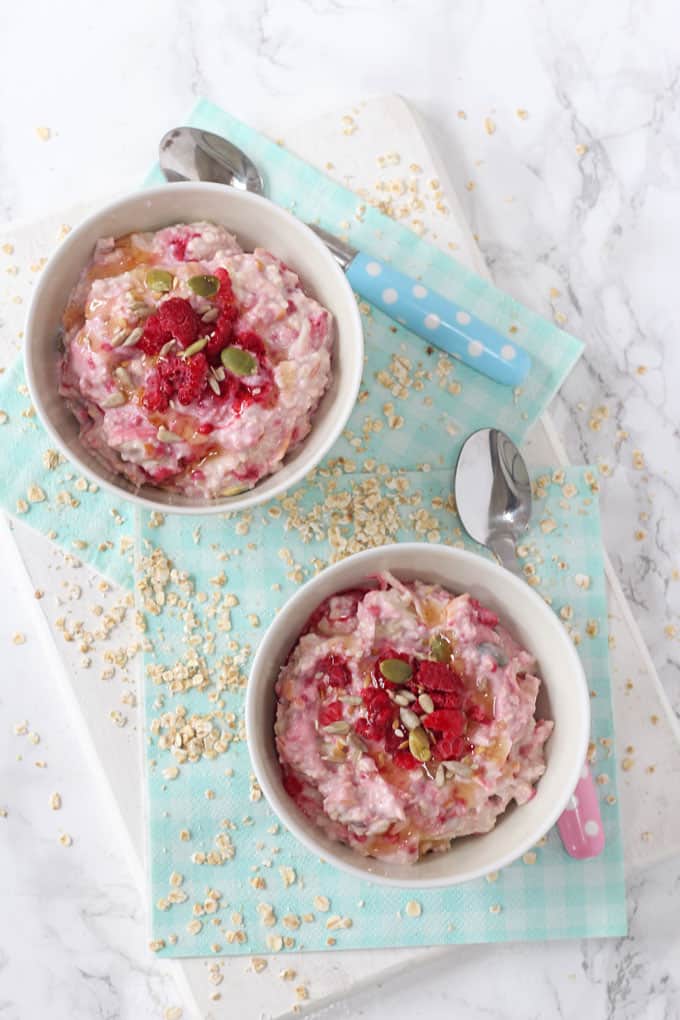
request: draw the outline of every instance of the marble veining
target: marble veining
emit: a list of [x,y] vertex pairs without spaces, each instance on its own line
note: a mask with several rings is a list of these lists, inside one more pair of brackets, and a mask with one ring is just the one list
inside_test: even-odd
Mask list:
[[[678,383],[677,237],[680,231],[678,10],[672,0],[575,6],[556,0],[520,5],[474,0],[368,0],[257,0],[241,4],[118,1],[114,15],[94,6],[34,2],[14,7],[0,37],[0,82],[6,101],[0,115],[0,222],[32,218],[82,199],[131,188],[154,156],[155,140],[203,94],[275,132],[280,116],[305,118],[368,95],[401,92],[425,115],[497,284],[586,341],[585,355],[553,403],[552,415],[571,458],[599,464],[607,548],[675,709],[680,713],[680,621]],[[5,580],[0,645],[12,659],[0,689],[0,806],[9,812],[0,819],[0,1016],[8,1020],[160,1017],[182,1001],[169,972],[147,953],[142,909],[123,852],[74,736],[36,638],[15,646],[12,634],[26,628],[27,608]],[[432,1020],[460,1011],[472,1019],[585,1016],[610,1020],[651,1020],[680,1017],[677,913],[669,908],[680,892],[680,864],[671,862],[630,879],[630,936],[624,940],[539,946],[463,947],[427,960],[418,978],[396,975],[354,1002],[323,1010],[324,1017],[381,1017],[393,1010]],[[11,726],[25,717],[42,736],[40,745],[18,744]],[[243,1017],[261,1016],[256,977]],[[48,797],[57,788],[65,799],[60,812],[50,811]],[[304,964],[315,1010],[312,962]],[[73,846],[61,846],[58,835],[72,830]],[[527,981],[532,980],[532,1006],[525,1007]]]

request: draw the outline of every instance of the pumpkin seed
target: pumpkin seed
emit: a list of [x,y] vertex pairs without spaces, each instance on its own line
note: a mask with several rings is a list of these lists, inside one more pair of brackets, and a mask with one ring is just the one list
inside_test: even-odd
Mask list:
[[410,731],[408,739],[409,750],[416,759],[421,762],[426,762],[430,760],[431,754],[429,741],[426,733],[422,726],[418,726],[417,728]]
[[157,431],[157,437],[159,441],[166,443],[182,442],[182,437],[161,425]]
[[116,391],[111,394],[102,400],[101,406],[105,408],[113,408],[124,405],[127,401],[126,397],[119,391]]
[[383,677],[393,683],[402,684],[410,680],[413,674],[412,668],[410,664],[400,659],[386,659],[380,663],[380,671]]
[[142,336],[144,331],[142,327],[136,327],[128,334],[127,338],[123,341],[122,346],[125,347],[129,347],[135,345]]
[[443,635],[439,634],[434,636],[431,642],[430,649],[432,657],[437,661],[446,663],[450,663],[452,649],[449,640]]
[[213,375],[208,375],[208,384],[214,393],[219,396],[221,392],[219,384]]
[[224,367],[233,374],[237,376],[245,376],[253,374],[257,367],[257,360],[252,354],[236,346],[231,346],[224,349],[221,353],[221,360]]
[[478,649],[480,653],[490,655],[498,665],[502,667],[508,664],[508,660],[507,656],[501,648],[495,644],[490,642],[483,642],[478,645]]
[[217,277],[209,274],[202,274],[190,277],[187,281],[189,288],[197,295],[203,297],[211,297],[215,295],[220,288],[220,282]]
[[437,787],[442,788],[445,782],[446,776],[444,768],[441,763],[437,768],[435,775],[435,783]]
[[354,706],[358,706],[362,704],[363,700],[361,697],[352,695],[340,695],[338,699],[340,701],[343,703]]
[[327,734],[338,735],[343,735],[349,733],[350,729],[350,726],[348,722],[340,720],[340,721],[333,722],[323,727],[323,732]]
[[208,337],[201,337],[183,351],[182,357],[186,359],[203,350],[208,345]]
[[422,709],[428,714],[434,711],[434,703],[430,695],[426,693],[423,693],[419,696],[418,701]]
[[213,322],[218,318],[219,312],[219,308],[215,307],[211,307],[201,316],[201,320],[205,323],[209,323]]
[[414,730],[420,726],[420,720],[417,714],[408,708],[402,707],[400,710],[400,719],[409,731]]
[[152,269],[147,272],[145,279],[146,284],[152,291],[164,293],[171,290],[173,285],[173,274],[166,270],[162,269]]

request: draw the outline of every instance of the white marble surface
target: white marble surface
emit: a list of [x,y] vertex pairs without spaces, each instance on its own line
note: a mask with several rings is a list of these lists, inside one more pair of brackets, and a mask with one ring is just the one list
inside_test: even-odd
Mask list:
[[[680,218],[677,32],[680,14],[673,3],[625,4],[604,0],[589,14],[565,2],[548,4],[285,0],[276,3],[117,3],[115,13],[93,4],[35,2],[13,7],[0,38],[0,219],[29,219],[81,199],[133,186],[153,157],[156,136],[182,118],[195,97],[204,93],[245,118],[271,125],[292,105],[301,119],[366,95],[397,91],[409,97],[428,120],[499,284],[544,314],[564,314],[567,327],[586,341],[589,349],[555,403],[554,414],[571,457],[600,462],[612,471],[601,479],[608,547],[676,710],[680,710],[680,658],[675,627],[680,609],[678,497],[678,355],[675,271]],[[56,693],[36,639],[15,647],[10,635],[27,627],[25,610],[6,576],[1,593],[0,805],[9,811],[0,823],[0,1015],[9,1018],[159,1017],[180,999],[169,978],[146,951],[138,893]],[[490,954],[468,946],[414,981],[392,980],[384,989],[327,1015],[381,1017],[394,1009],[435,1020],[461,1008],[471,1017],[575,1016],[654,1019],[680,1016],[680,985],[671,965],[680,948],[676,919],[680,861],[636,878],[630,889],[632,938],[618,942],[501,948]],[[36,747],[12,735],[12,724],[26,717],[43,739]],[[47,800],[54,789],[65,797],[61,812],[51,812]],[[256,986],[243,1016],[259,1016]],[[57,843],[62,828],[75,834],[70,849]],[[633,467],[635,449],[644,452],[644,470]],[[533,981],[531,1010],[525,1006],[527,981]],[[49,127],[50,140],[39,140],[37,127]],[[493,135],[484,130],[485,116],[496,123]]]

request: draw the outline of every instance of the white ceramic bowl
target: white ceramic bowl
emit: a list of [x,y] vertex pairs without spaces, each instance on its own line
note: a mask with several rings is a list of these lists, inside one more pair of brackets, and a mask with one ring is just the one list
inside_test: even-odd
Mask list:
[[[149,509],[182,513],[212,513],[243,509],[265,501],[296,484],[326,455],[345,425],[356,402],[363,366],[363,335],[359,312],[351,287],[328,249],[306,225],[264,198],[212,183],[178,183],[140,191],[111,203],[81,223],[54,253],[44,270],[30,306],[25,333],[25,360],[27,379],[33,403],[53,442],[72,463],[106,488]],[[123,477],[109,471],[80,443],[78,423],[58,392],[56,338],[68,296],[99,238],[157,229],[176,223],[206,220],[222,224],[235,234],[245,251],[260,246],[269,249],[298,273],[305,290],[333,314],[335,333],[332,381],[315,414],[311,434],[285,459],[281,469],[259,482],[253,490],[231,497],[201,501],[170,493],[150,485],[137,489]]]
[[[312,852],[351,874],[380,884],[411,888],[443,887],[457,884],[497,871],[522,855],[554,825],[576,786],[586,756],[590,723],[589,693],[578,654],[564,628],[549,606],[524,582],[496,564],[477,555],[446,546],[405,542],[360,552],[328,568],[307,583],[284,605],[261,641],[252,666],[246,697],[246,731],[254,771],[269,803],[290,831]],[[274,685],[280,670],[312,611],[330,594],[357,586],[381,570],[389,570],[402,580],[420,580],[440,584],[455,593],[469,592],[494,611],[514,637],[536,656],[542,681],[537,713],[556,722],[546,746],[547,769],[537,785],[535,797],[522,807],[510,806],[490,833],[456,839],[448,852],[429,855],[415,865],[393,864],[362,856],[344,844],[331,840],[301,812],[283,788],[274,739],[275,700]]]

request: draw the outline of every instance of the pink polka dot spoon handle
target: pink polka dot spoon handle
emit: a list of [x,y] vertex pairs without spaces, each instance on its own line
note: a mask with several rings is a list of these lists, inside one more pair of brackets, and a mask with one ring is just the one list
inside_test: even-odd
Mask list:
[[357,252],[345,267],[347,278],[355,291],[386,314],[433,345],[498,383],[513,387],[522,383],[531,368],[529,354],[497,330],[468,311],[376,258]]
[[605,844],[604,834],[597,792],[589,766],[586,762],[581,773],[580,779],[567,807],[558,821],[558,827],[563,844],[568,854],[576,859],[585,859],[597,856],[603,851]]

